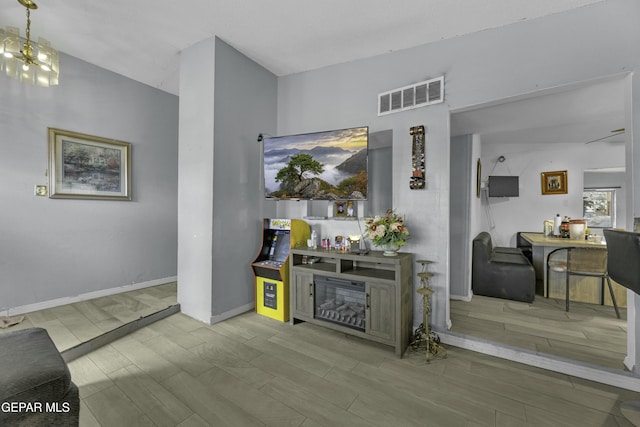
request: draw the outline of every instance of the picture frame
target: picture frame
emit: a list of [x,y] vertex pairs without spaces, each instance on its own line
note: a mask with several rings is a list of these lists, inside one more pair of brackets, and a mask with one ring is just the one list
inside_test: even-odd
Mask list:
[[49,174],[49,198],[87,199],[114,200],[131,200],[131,143],[75,132],[53,128],[48,128]]
[[337,201],[335,202],[334,203],[334,217],[341,217],[346,218],[347,216],[347,201]]
[[354,201],[352,200],[348,200],[347,203],[347,212],[346,216],[349,217],[356,217],[357,215],[356,209],[356,205]]
[[561,171],[543,172],[541,174],[541,190],[543,195],[558,194],[568,194],[568,180],[567,171],[565,170]]
[[480,199],[481,193],[481,180],[482,168],[481,159],[479,158],[477,159],[476,180],[476,197]]

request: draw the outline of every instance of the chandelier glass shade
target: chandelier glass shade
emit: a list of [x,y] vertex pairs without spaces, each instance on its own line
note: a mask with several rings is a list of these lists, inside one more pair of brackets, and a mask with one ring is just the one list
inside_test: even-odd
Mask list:
[[36,43],[31,40],[30,27],[30,11],[37,9],[37,5],[31,0],[18,0],[18,2],[26,8],[27,21],[26,32],[26,39],[20,38],[20,30],[16,27],[0,28],[0,71],[4,71],[8,76],[24,83],[46,87],[58,85],[59,65],[58,52],[53,48],[48,40],[40,37]]

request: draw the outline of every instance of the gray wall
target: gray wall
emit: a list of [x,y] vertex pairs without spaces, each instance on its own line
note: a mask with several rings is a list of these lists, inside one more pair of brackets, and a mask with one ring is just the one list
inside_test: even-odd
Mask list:
[[624,185],[624,178],[625,172],[605,172],[597,171],[597,169],[584,170],[584,181],[583,183],[585,188],[622,188]]
[[252,308],[254,303],[254,277],[250,265],[258,254],[262,236],[262,205],[264,198],[262,189],[262,145],[256,141],[259,133],[275,134],[277,95],[277,77],[221,40],[216,38],[214,149],[213,204],[213,285],[212,314],[214,318],[224,318],[226,313],[243,306]]
[[213,170],[214,95],[215,89],[213,76],[215,72],[215,39],[211,38],[203,41],[181,52],[180,59],[179,166],[178,235],[178,301],[183,312],[204,322],[210,322],[211,314],[212,274],[211,268],[212,260]]
[[[177,137],[178,98],[174,96],[62,54],[60,85],[52,88],[31,87],[0,75],[0,277],[0,311],[135,284],[155,283],[176,277],[177,213]],[[34,197],[34,184],[47,184],[47,127],[52,127],[125,141],[132,143],[132,201],[69,200]]]
[[364,205],[365,215],[370,216],[382,214],[392,207],[392,196],[393,192],[392,177],[393,135],[391,131],[381,131],[379,132],[370,133],[369,137],[368,158],[368,200]]
[[[624,146],[604,143],[584,144],[542,144],[538,142],[513,144],[498,144],[482,139],[482,162],[486,165],[483,179],[487,179],[490,172],[494,169],[493,175],[519,175],[519,197],[503,198],[499,197],[483,198],[483,205],[487,214],[484,220],[484,230],[491,233],[495,245],[504,246],[516,246],[516,232],[521,231],[543,232],[543,220],[552,219],[558,213],[562,216],[566,215],[572,218],[583,218],[583,206],[584,170],[608,167],[622,167],[625,161]],[[540,171],[566,170],[568,177],[568,194],[541,195]],[[506,158],[505,163],[497,163],[497,158],[503,154]],[[618,226],[624,227],[625,214]],[[620,200],[624,202],[625,194],[620,192]]]
[[256,139],[259,133],[275,135],[277,80],[275,76],[218,38],[211,38],[184,50],[181,55],[180,88],[180,151],[178,281],[178,298],[183,312],[207,323],[217,322],[254,307],[254,278],[250,265],[258,253],[261,240],[263,202],[261,157],[263,149]]
[[[437,328],[446,328],[448,320],[449,276],[449,212],[450,140],[449,111],[549,88],[635,70],[640,67],[640,31],[635,18],[640,15],[640,3],[632,0],[613,0],[571,11],[388,54],[365,60],[356,61],[280,78],[278,89],[278,133],[285,134],[368,124],[371,131],[392,129],[394,134],[393,155],[393,188],[394,208],[406,215],[413,237],[405,248],[417,257],[435,261],[433,286],[436,294],[433,304],[433,321]],[[382,117],[376,117],[376,95],[381,92],[445,74],[445,103]],[[413,192],[407,185],[410,172],[410,144],[409,127],[422,124],[427,127],[426,144],[427,190]],[[630,104],[640,104],[640,91],[636,83]],[[637,108],[628,111],[634,111],[633,128],[640,127]],[[416,298],[414,317],[420,319],[421,308]],[[632,128],[631,115],[627,127]]]
[[[469,214],[472,194],[475,199],[475,188],[471,189],[472,174],[475,170],[476,164],[472,159],[473,152],[472,135],[462,135],[451,139],[451,152],[450,156],[451,166],[450,184],[451,188],[450,199],[450,251],[453,255],[450,270],[450,295],[460,298],[468,298],[469,294],[468,278],[469,274],[469,267],[466,263],[456,263],[455,259],[467,260],[469,256],[470,219]],[[472,165],[473,169],[468,166]]]

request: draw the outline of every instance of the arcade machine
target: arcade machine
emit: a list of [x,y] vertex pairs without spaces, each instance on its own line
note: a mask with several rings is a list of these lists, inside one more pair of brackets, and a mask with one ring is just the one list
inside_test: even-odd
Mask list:
[[310,227],[305,221],[293,219],[264,219],[263,230],[263,238],[260,253],[252,264],[252,268],[256,277],[256,313],[284,322],[289,321],[289,267],[288,258],[291,247],[305,246],[310,236]]

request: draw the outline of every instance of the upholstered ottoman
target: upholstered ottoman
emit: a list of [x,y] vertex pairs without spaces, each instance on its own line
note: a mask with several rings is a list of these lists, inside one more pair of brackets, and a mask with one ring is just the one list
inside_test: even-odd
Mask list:
[[39,328],[33,328],[0,334],[0,426],[77,426],[79,419],[79,396],[77,386],[72,383],[68,367],[45,329]]

